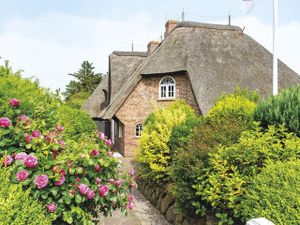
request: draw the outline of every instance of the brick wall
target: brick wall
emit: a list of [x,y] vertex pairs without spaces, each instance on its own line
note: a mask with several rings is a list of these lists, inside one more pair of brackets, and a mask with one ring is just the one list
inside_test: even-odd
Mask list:
[[[116,138],[115,142],[115,146],[121,153],[127,157],[133,156],[138,143],[139,138],[135,136],[135,131],[136,125],[140,123],[142,124],[146,117],[152,112],[155,105],[161,107],[167,105],[174,100],[159,100],[159,83],[163,75],[154,75],[152,76],[147,76],[141,79],[132,92],[117,112],[116,117],[122,122],[123,126],[123,139]],[[191,85],[187,75],[183,73],[184,74],[169,75],[174,78],[176,82],[176,99],[183,99],[194,108],[197,114],[200,114],[195,98],[192,92]]]

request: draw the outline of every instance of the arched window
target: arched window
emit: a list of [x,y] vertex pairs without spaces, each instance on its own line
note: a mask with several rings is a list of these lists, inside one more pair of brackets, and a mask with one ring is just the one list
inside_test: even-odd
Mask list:
[[142,124],[137,124],[136,127],[136,137],[140,137],[141,136],[142,128]]
[[176,85],[175,81],[172,77],[168,76],[164,76],[160,81],[159,86],[159,97],[160,99],[175,98],[176,96]]

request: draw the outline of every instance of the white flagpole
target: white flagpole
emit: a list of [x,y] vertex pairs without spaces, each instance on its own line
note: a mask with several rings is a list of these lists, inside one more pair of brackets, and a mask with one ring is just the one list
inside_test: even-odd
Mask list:
[[278,0],[273,0],[273,95],[277,95],[278,93],[278,66],[277,49],[277,35],[278,17]]

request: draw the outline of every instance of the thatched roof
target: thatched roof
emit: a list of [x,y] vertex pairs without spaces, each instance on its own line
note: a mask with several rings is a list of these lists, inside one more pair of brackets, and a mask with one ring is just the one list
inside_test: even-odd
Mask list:
[[105,92],[108,93],[108,76],[105,76],[98,86],[87,100],[83,106],[83,110],[89,113],[91,117],[96,118],[98,117],[99,113],[107,107],[105,96]]
[[[231,92],[237,87],[242,87],[257,90],[263,97],[272,94],[272,54],[248,35],[244,34],[239,27],[188,22],[181,22],[176,27],[165,39],[136,69],[122,86],[119,91],[113,98],[109,106],[97,116],[104,119],[112,118],[136,85],[143,76],[147,76],[152,74],[169,73],[180,71],[186,71],[190,78],[192,87],[201,112],[205,114],[213,106],[215,99],[221,95],[219,94]],[[283,63],[279,60],[279,89],[288,87],[300,82],[300,77]]]

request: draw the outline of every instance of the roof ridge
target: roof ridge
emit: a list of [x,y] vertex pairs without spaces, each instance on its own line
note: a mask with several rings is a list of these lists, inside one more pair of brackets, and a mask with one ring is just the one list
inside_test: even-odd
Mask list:
[[240,27],[236,26],[220,24],[206,23],[199,22],[187,21],[182,21],[184,22],[180,22],[176,25],[175,29],[179,27],[194,27],[210,29],[223,30],[241,31],[243,30]]
[[137,56],[144,57],[148,56],[148,53],[144,51],[114,51],[111,53],[119,56]]

